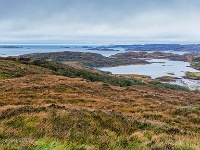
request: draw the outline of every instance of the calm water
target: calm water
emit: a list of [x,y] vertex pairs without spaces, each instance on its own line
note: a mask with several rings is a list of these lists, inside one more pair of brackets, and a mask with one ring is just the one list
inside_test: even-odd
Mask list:
[[163,59],[152,59],[147,61],[152,62],[154,63],[150,64],[132,65],[113,67],[107,67],[97,68],[103,71],[109,71],[114,74],[134,74],[145,75],[149,76],[154,79],[158,77],[164,76],[168,76],[180,78],[181,79],[176,79],[176,81],[174,82],[169,82],[170,84],[174,84],[187,87],[188,88],[192,90],[200,90],[200,80],[194,80],[181,78],[186,74],[184,73],[188,71],[193,72],[199,72],[199,71],[190,67],[187,66],[191,65],[187,62],[178,61],[174,61]]
[[[115,50],[120,50],[118,51],[108,51],[90,50],[87,49],[91,48],[95,48],[102,45],[13,45],[11,46],[16,46],[21,48],[1,48],[4,46],[9,46],[7,45],[0,45],[0,56],[4,57],[11,56],[17,56],[25,54],[34,53],[54,52],[70,51],[77,52],[85,52],[98,53],[103,55],[104,56],[108,57],[108,56],[123,52],[125,52],[125,49],[121,48],[115,48]],[[83,48],[83,46],[87,46],[90,48]]]
[[[173,61],[165,59],[152,59],[146,61],[153,62],[152,64],[129,65],[125,66],[111,67],[105,67],[99,68],[100,70],[105,71],[109,71],[114,74],[133,74],[146,75],[150,76],[154,79],[158,77],[165,76],[169,76],[181,78],[186,74],[184,73],[188,71],[193,72],[197,72],[199,71],[187,66],[190,66],[191,65],[187,62],[177,61]],[[171,75],[172,72],[175,75]]]
[[[120,53],[126,52],[125,49],[120,47],[114,48],[116,50],[120,50],[118,51],[106,51],[90,50],[87,49],[91,48],[95,48],[103,45],[63,45],[59,44],[55,45],[38,45],[25,44],[21,45],[13,45],[11,46],[16,46],[21,48],[3,48],[1,47],[8,46],[10,45],[0,45],[0,56],[4,57],[11,56],[17,56],[25,54],[34,53],[54,52],[70,51],[79,52],[86,52],[97,53],[102,54],[102,55],[107,57],[115,54]],[[187,52],[182,52],[170,50],[168,51],[162,51],[164,52],[168,52],[176,54],[180,54],[181,55]],[[149,53],[155,52],[153,51],[146,51]],[[87,46],[90,48],[85,48],[82,46]],[[139,52],[138,50],[137,52]]]

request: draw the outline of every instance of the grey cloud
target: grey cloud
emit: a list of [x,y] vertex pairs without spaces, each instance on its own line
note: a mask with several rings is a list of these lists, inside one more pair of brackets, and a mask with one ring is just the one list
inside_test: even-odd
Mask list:
[[82,0],[20,0],[0,0],[0,35],[1,33],[0,41],[21,39],[22,40],[26,39],[33,40],[68,40],[72,39],[77,40],[92,40],[90,39],[112,41],[112,39],[120,41],[126,40],[133,41],[141,40],[148,41],[158,41],[162,40],[163,42],[170,41],[188,41],[192,42],[200,40],[200,30],[198,29],[200,25],[200,0],[170,0],[166,1],[156,0]]

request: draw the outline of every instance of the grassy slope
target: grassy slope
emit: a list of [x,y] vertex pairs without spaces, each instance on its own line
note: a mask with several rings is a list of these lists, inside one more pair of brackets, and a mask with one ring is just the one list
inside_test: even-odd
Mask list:
[[[1,111],[0,137],[13,139],[28,138],[32,140],[29,142],[20,143],[20,146],[36,148],[42,146],[49,145],[55,142],[58,147],[62,146],[81,147],[86,147],[92,149],[115,149],[139,147],[146,149],[161,149],[189,147],[195,149],[199,148],[199,126],[200,96],[199,94],[177,91],[175,96],[173,90],[154,89],[150,87],[140,86],[139,85],[127,88],[123,87],[108,86],[107,84],[86,81],[78,78],[74,79],[70,78],[52,75],[34,75],[15,79],[3,80],[0,83]],[[7,147],[10,147],[17,143],[11,143],[7,142]],[[52,103],[57,104],[49,107]]]
[[76,78],[76,77],[86,79],[93,82],[99,82],[97,81],[103,82],[107,84],[118,86],[122,86],[141,85],[148,84],[148,85],[159,88],[165,88],[169,89],[185,91],[189,91],[187,88],[176,85],[166,84],[156,81],[150,81],[146,82],[145,80],[133,77],[134,76],[120,75],[116,75],[108,74],[104,72],[101,72],[97,70],[86,68],[82,66],[77,68],[75,64],[75,67],[69,66],[69,64],[63,64],[58,62],[41,60],[32,60],[21,58],[17,61],[19,61],[22,63],[28,64],[32,64],[38,66],[46,68],[52,71],[56,75],[60,75],[69,77]]
[[[0,129],[1,149],[81,149],[173,149],[200,149],[200,124],[199,119],[200,107],[200,94],[192,92],[176,91],[154,87],[147,85],[135,85],[128,87],[113,86],[99,82],[91,82],[87,80],[79,78],[72,78],[61,76],[51,75],[51,71],[44,69],[46,71],[41,74],[35,73],[18,78],[2,80],[0,82]],[[18,66],[6,68],[11,71],[17,67],[22,65],[26,68],[31,66],[15,62],[10,62],[10,60],[5,60]],[[17,139],[24,139],[24,142],[12,142]],[[43,68],[37,67],[33,69],[41,72]],[[4,143],[4,139],[11,139]]]
[[6,60],[2,58],[0,58],[0,80],[3,79],[13,78],[20,77],[32,74],[52,74],[53,72],[51,70],[44,68],[33,65],[29,65],[23,64],[22,63],[10,60]]

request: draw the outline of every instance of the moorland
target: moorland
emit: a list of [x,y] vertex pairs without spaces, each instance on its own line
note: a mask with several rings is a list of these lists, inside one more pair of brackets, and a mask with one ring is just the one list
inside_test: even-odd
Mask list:
[[[63,149],[118,149],[159,150],[161,149],[166,150],[171,149],[178,150],[187,149],[196,150],[200,149],[200,119],[199,115],[200,111],[200,95],[199,91],[192,91],[181,86],[165,84],[145,77],[137,76],[123,76],[106,73],[86,67],[85,58],[81,57],[80,61],[69,61],[67,64],[66,59],[55,61],[56,58],[47,56],[46,58],[10,57],[0,59],[0,121],[0,149]],[[97,59],[87,66],[98,66]],[[121,64],[122,62],[115,61]],[[41,57],[42,55],[36,55]],[[113,62],[115,58],[112,58]],[[105,64],[111,64],[106,62]]]

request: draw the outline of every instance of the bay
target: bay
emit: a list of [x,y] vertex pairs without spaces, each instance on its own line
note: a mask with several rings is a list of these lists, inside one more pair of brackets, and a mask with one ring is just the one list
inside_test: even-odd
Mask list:
[[188,71],[193,72],[198,72],[198,70],[191,68],[189,63],[188,62],[178,61],[173,61],[165,59],[151,59],[146,61],[151,62],[151,64],[145,64],[131,65],[123,66],[111,67],[107,67],[97,68],[103,71],[109,71],[114,74],[135,74],[151,76],[151,78],[155,79],[155,78],[163,76],[170,76],[180,78],[186,74],[184,73]]
[[190,67],[189,68],[190,64],[188,62],[178,61],[173,61],[165,59],[149,59],[151,60],[146,60],[152,63],[151,64],[147,64],[131,65],[124,66],[110,67],[104,67],[98,68],[99,70],[104,71],[108,71],[112,73],[113,74],[133,74],[150,76],[153,79],[164,76],[170,76],[176,78],[177,78],[175,82],[167,82],[169,83],[187,87],[192,90],[200,90],[200,81],[198,80],[184,79],[183,77],[187,71],[192,72],[199,72],[199,71]]

